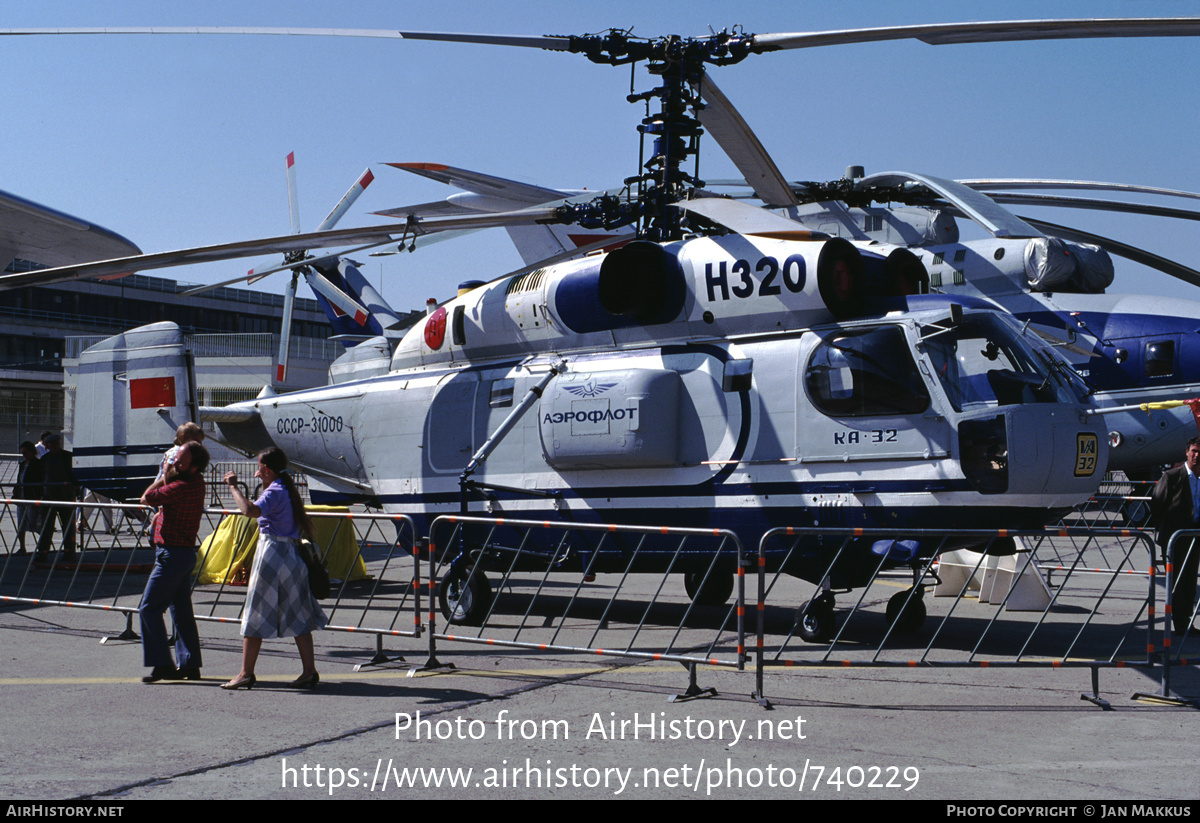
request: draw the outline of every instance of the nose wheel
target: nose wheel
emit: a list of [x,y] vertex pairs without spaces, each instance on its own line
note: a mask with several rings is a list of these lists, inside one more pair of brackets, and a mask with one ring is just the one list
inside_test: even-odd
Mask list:
[[805,642],[814,643],[823,643],[831,639],[834,633],[834,597],[832,593],[827,592],[808,601],[798,609],[796,628],[798,634]]
[[438,592],[439,605],[443,615],[449,623],[463,625],[480,625],[490,609],[493,599],[492,589],[485,575],[480,571],[473,572],[469,569],[453,570],[443,578],[439,585]]

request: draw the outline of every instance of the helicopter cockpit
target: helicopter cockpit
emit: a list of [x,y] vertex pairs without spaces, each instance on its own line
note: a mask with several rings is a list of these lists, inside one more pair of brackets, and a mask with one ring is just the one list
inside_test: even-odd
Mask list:
[[969,314],[958,324],[948,329],[938,328],[930,329],[923,336],[923,344],[949,402],[959,412],[989,406],[1003,406],[1027,403],[1071,403],[1077,400],[1063,383],[1053,377],[1045,362],[1037,357],[1031,347],[1015,329],[994,314]]

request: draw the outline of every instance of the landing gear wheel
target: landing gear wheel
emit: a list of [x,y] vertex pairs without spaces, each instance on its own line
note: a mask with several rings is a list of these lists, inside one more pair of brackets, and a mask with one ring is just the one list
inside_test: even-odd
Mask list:
[[800,637],[805,641],[811,643],[825,643],[834,635],[834,601],[832,595],[825,594],[812,599],[801,606],[797,613],[797,630]]
[[713,570],[705,583],[703,571],[690,572],[684,573],[684,584],[686,592],[693,603],[700,606],[722,606],[728,601],[734,590],[735,581],[733,574]]
[[927,612],[922,596],[923,592],[918,592],[905,607],[905,602],[912,592],[911,588],[895,594],[889,599],[886,609],[886,618],[889,625],[894,627],[895,632],[901,634],[913,634],[920,630],[926,618]]
[[443,615],[449,623],[463,625],[480,625],[490,609],[493,599],[492,589],[485,575],[477,571],[473,574],[467,569],[452,572],[441,580],[438,589],[439,606]]

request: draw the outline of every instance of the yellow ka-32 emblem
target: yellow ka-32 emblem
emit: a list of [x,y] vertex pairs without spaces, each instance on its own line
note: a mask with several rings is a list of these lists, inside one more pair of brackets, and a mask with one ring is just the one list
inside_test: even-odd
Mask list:
[[1098,436],[1093,433],[1077,433],[1077,450],[1074,473],[1074,477],[1091,477],[1097,469],[1098,445]]

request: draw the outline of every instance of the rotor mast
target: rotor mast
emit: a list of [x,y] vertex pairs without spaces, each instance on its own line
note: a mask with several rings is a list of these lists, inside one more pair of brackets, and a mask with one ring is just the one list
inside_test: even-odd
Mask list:
[[725,31],[701,38],[685,38],[673,35],[652,39],[632,38],[627,32],[611,30],[607,33],[569,37],[567,51],[585,54],[593,62],[617,66],[644,60],[650,73],[662,79],[662,86],[627,96],[630,103],[658,101],[658,109],[643,119],[637,131],[652,139],[652,154],[635,176],[625,180],[626,185],[638,184],[640,195],[634,204],[591,202],[578,217],[582,225],[613,226],[640,221],[639,235],[651,241],[673,241],[683,238],[682,213],[669,205],[686,199],[689,190],[703,186],[703,182],[684,170],[684,164],[699,153],[699,138],[704,132],[696,115],[703,104],[700,99],[706,64],[723,65],[739,62],[751,52],[752,36]]

